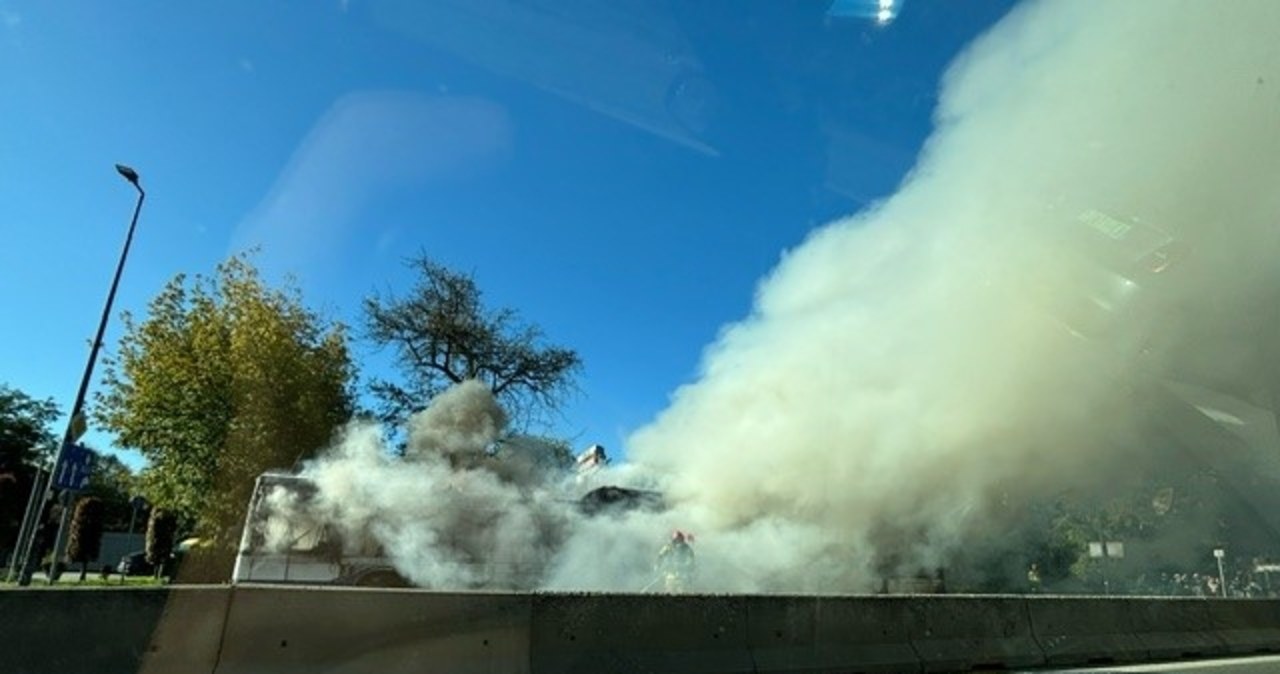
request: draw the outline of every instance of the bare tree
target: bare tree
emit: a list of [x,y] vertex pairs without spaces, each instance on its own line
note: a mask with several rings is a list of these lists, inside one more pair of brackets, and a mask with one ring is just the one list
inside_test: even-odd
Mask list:
[[422,254],[406,261],[419,275],[408,296],[373,296],[364,301],[368,337],[380,347],[392,347],[402,374],[402,381],[374,380],[370,389],[381,402],[381,417],[388,422],[401,425],[411,414],[423,408],[431,398],[452,385],[473,378],[486,383],[516,421],[523,426],[543,420],[558,411],[575,387],[574,377],[582,365],[577,351],[545,343],[539,327],[522,321],[516,311],[508,308],[488,309],[472,276],[451,270]]

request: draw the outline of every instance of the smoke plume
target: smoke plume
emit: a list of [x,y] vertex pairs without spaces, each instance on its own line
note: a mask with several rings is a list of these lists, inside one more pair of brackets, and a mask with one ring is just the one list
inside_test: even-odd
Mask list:
[[[868,591],[884,576],[943,566],[974,536],[993,541],[1010,505],[1128,467],[1214,458],[1153,446],[1154,435],[1187,436],[1183,414],[1223,415],[1231,403],[1187,402],[1188,391],[1211,391],[1248,409],[1270,409],[1277,320],[1280,140],[1280,4],[1265,0],[1218,3],[1164,0],[1117,2],[1064,0],[1020,6],[967,48],[942,80],[934,132],[896,195],[812,233],[760,284],[751,316],[727,328],[705,353],[700,375],[675,393],[668,409],[629,440],[628,464],[595,476],[596,483],[661,487],[670,509],[586,518],[568,504],[583,487],[504,467],[489,452],[506,419],[480,384],[464,384],[443,395],[411,423],[407,457],[391,458],[376,428],[354,427],[333,453],[306,469],[319,486],[320,517],[375,535],[408,578],[428,586],[522,585],[556,588],[638,590],[651,581],[653,553],[673,527],[698,535],[699,589],[726,591]],[[1274,422],[1257,437],[1274,442]]]
[[1262,350],[1275,338],[1280,147],[1280,52],[1272,36],[1280,29],[1280,5],[1268,2],[1070,2],[1022,5],[970,46],[951,66],[942,84],[935,131],[899,192],[873,208],[814,232],[760,284],[752,316],[728,328],[706,352],[699,380],[676,391],[669,409],[630,440],[631,459],[668,478],[668,492],[701,538],[702,558],[734,560],[749,589],[871,589],[885,568],[941,566],[966,538],[983,531],[995,502],[1108,475],[1115,466],[1141,460],[1148,428],[1171,411],[1153,406],[1145,392],[1152,381],[1189,380],[1270,405]]
[[292,531],[309,530],[308,523],[319,522],[336,529],[349,557],[388,555],[402,576],[420,586],[442,588],[511,588],[527,586],[529,577],[546,566],[562,540],[569,511],[567,504],[547,492],[548,482],[532,469],[533,461],[497,460],[492,450],[506,426],[506,416],[485,385],[472,379],[445,391],[409,421],[405,456],[397,457],[388,447],[381,428],[373,424],[353,423],[332,450],[304,467],[302,474],[316,485],[316,494],[305,502],[288,489],[275,489],[267,501],[267,547],[280,547],[286,540],[270,534],[272,523],[290,523]]

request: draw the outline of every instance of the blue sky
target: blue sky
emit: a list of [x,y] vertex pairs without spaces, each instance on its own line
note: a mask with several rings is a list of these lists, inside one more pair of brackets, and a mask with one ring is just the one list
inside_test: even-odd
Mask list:
[[[404,290],[411,280],[398,261],[419,250],[476,276],[492,304],[515,306],[557,342],[578,349],[586,362],[580,395],[566,410],[560,433],[614,449],[665,406],[671,391],[696,375],[701,351],[724,325],[747,314],[756,282],[812,229],[892,192],[927,137],[939,76],[961,47],[1009,9],[1008,0],[910,1],[889,24],[826,9],[830,3],[765,1],[645,2],[362,1],[298,3],[0,2],[0,313],[0,382],[71,404],[135,195],[111,168],[118,161],[138,168],[149,195],[116,307],[137,312],[173,274],[206,272],[230,253],[256,244],[269,277],[296,276],[310,305],[356,326],[360,300],[374,290]],[[382,373],[387,358],[356,344],[365,376]],[[95,431],[90,444],[109,448],[111,439]],[[108,350],[120,332],[115,321],[108,329]]]

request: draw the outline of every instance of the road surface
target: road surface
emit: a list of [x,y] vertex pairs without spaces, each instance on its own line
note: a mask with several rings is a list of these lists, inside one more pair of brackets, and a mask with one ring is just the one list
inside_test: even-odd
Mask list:
[[1217,659],[1186,662],[1168,662],[1156,664],[1116,665],[1097,667],[1051,670],[1065,674],[1070,673],[1118,673],[1179,672],[1186,673],[1209,672],[1217,674],[1269,674],[1280,671],[1280,655],[1267,655],[1250,657]]

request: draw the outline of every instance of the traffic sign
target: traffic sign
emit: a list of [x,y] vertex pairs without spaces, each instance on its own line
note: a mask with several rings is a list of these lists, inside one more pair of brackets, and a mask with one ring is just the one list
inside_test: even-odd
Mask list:
[[88,428],[87,419],[83,412],[78,412],[71,418],[70,429],[70,438],[73,443],[78,440],[84,435]]
[[64,446],[61,459],[53,474],[54,486],[59,489],[78,491],[87,489],[92,472],[95,456],[93,451],[81,445],[70,443]]

